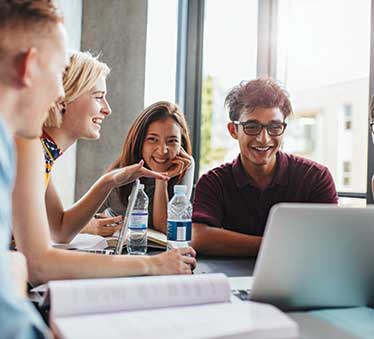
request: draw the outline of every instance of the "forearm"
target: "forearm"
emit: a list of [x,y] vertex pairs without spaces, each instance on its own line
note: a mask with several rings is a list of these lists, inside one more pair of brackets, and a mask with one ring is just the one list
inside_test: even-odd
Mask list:
[[203,224],[195,224],[194,222],[192,230],[192,241],[191,246],[200,254],[226,256],[256,256],[260,248],[262,237],[248,235],[220,228],[213,227]]
[[87,225],[108,196],[114,186],[109,175],[104,175],[94,184],[86,194],[71,207],[63,211],[58,229],[53,231],[53,237],[56,242],[69,242],[73,239],[75,235],[79,233],[84,226]]
[[121,256],[103,255],[49,248],[47,251],[29,255],[28,260],[29,279],[33,283],[44,283],[51,280],[70,279],[97,278],[130,276],[135,275],[146,275],[153,274],[152,256]]
[[155,229],[161,232],[166,233],[167,227],[167,217],[168,195],[167,187],[168,183],[166,181],[156,180],[155,189],[153,200],[153,225]]

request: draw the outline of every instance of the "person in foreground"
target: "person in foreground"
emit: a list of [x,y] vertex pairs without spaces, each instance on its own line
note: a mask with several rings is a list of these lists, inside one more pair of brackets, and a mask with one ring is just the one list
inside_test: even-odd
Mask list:
[[[137,163],[144,158],[145,166],[153,171],[164,173],[171,178],[168,182],[157,178],[142,178],[141,182],[145,185],[145,191],[149,198],[149,226],[166,234],[167,216],[167,205],[169,200],[173,195],[173,188],[175,184],[187,185],[187,198],[189,199],[192,193],[194,172],[194,162],[191,155],[192,151],[187,125],[184,115],[175,104],[161,100],[144,109],[132,124],[123,145],[122,155],[110,166],[110,170],[122,168]],[[106,209],[106,213],[113,216],[122,214],[127,207],[128,198],[131,188],[130,186],[123,186],[113,190],[101,208],[101,210]]]
[[[13,140],[15,135],[27,138],[34,138],[40,136],[42,124],[46,117],[46,113],[51,103],[63,94],[62,81],[62,74],[67,63],[66,48],[66,32],[63,25],[63,19],[52,1],[9,0],[0,2],[0,162],[0,194],[1,198],[0,219],[0,338],[43,338],[50,335],[48,330],[32,305],[25,300],[26,281],[27,277],[26,262],[21,253],[8,253],[12,212],[11,194],[13,186],[15,167],[15,154]],[[14,209],[22,212],[23,205],[13,205]],[[13,266],[10,272],[8,259]],[[19,281],[16,287],[15,282]]]
[[225,100],[229,113],[230,121],[227,126],[231,136],[238,141],[240,153],[234,161],[213,169],[201,177],[196,186],[192,220],[193,224],[192,245],[199,253],[229,256],[254,256],[258,253],[270,208],[274,205],[281,202],[328,203],[337,204],[338,198],[332,176],[326,167],[308,159],[285,153],[280,150],[286,126],[286,119],[292,112],[292,107],[287,93],[278,82],[270,78],[260,78],[247,82],[242,82],[231,90]]
[[[55,241],[68,242],[91,219],[113,188],[129,183],[141,176],[149,176],[162,180],[166,179],[165,175],[153,172],[143,167],[143,160],[133,165],[113,170],[103,175],[93,186],[85,196],[68,210],[64,210],[53,184],[49,177],[53,162],[63,150],[80,138],[97,139],[100,135],[100,127],[103,120],[112,112],[106,100],[106,76],[109,71],[107,66],[86,53],[75,52],[72,57],[63,79],[65,93],[57,102],[53,116],[50,112],[41,142],[37,139],[33,140],[18,139],[16,143],[17,147],[17,175],[13,198],[14,205],[24,207],[15,211],[13,220],[14,234],[18,249],[26,255],[31,280],[34,284],[54,279],[125,276],[132,275],[191,273],[191,269],[195,264],[195,253],[192,247],[147,257],[111,256],[58,250],[51,247],[50,229]],[[61,128],[50,121],[57,121],[60,108],[63,113]]]

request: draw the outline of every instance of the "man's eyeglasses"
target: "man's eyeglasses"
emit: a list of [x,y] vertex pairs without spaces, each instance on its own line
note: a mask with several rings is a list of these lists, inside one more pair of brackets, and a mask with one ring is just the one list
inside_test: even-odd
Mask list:
[[286,128],[287,124],[284,122],[273,122],[269,124],[265,125],[260,123],[256,121],[246,121],[242,122],[236,121],[232,121],[236,125],[241,125],[243,128],[244,133],[251,136],[255,136],[260,134],[263,128],[265,128],[267,132],[270,136],[279,136],[283,134]]

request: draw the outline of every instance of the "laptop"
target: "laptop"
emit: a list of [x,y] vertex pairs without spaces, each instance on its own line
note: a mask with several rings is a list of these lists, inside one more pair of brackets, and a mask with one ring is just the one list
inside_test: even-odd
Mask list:
[[249,299],[255,301],[272,304],[284,310],[300,310],[322,308],[351,307],[373,305],[374,295],[374,207],[360,208],[344,208],[333,205],[303,204],[289,204],[284,203],[273,206],[269,215],[265,232],[255,267],[253,284]]
[[127,208],[124,216],[122,225],[120,229],[117,243],[115,248],[109,248],[98,250],[79,250],[81,251],[99,254],[112,255],[119,255],[123,253],[123,249],[126,243],[126,238],[131,214],[134,208],[137,195],[139,188],[140,181],[137,178],[132,185],[131,193],[129,195]]

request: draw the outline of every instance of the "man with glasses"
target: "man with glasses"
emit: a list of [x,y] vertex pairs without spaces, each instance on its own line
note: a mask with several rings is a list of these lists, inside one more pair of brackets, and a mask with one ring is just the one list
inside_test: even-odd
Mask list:
[[287,126],[285,120],[293,112],[288,94],[275,80],[268,78],[261,78],[247,82],[243,82],[232,89],[225,99],[225,103],[229,110],[230,121],[227,126],[230,135],[239,142],[240,154],[234,161],[213,169],[201,177],[196,186],[192,217],[193,225],[192,246],[200,253],[212,255],[239,256],[255,256],[259,249],[269,211],[272,206],[281,202],[337,203],[338,198],[332,176],[326,167],[308,159],[285,153],[280,150],[285,130]]

